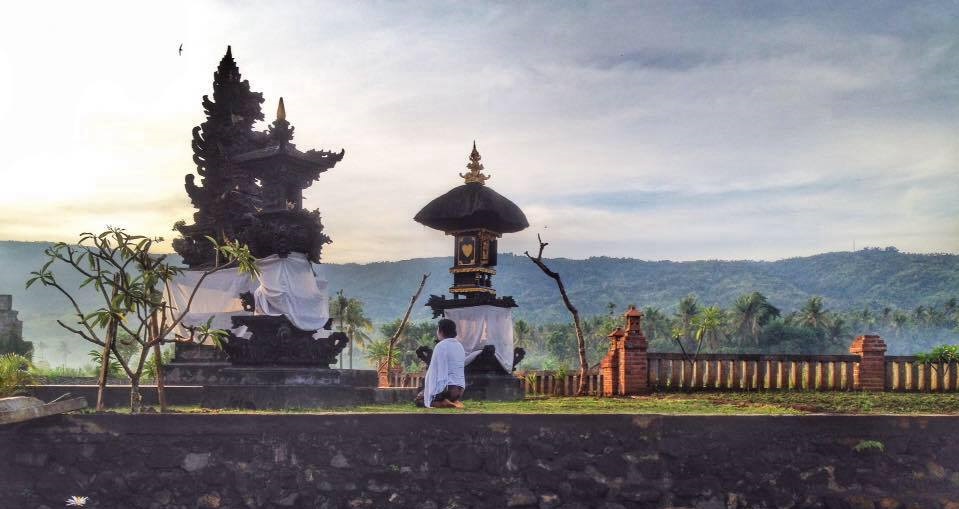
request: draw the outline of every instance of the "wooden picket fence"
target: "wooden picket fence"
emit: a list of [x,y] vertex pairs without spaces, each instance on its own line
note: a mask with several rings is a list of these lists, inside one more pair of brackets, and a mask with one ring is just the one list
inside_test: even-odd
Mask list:
[[853,390],[855,386],[853,376],[854,368],[860,358],[854,355],[771,355],[749,354],[700,354],[693,363],[684,360],[683,355],[676,353],[650,353],[648,366],[649,384],[655,390],[663,391],[704,389],[711,390],[781,390],[785,389],[811,391],[830,391]]
[[417,388],[422,387],[425,373],[403,373],[399,374],[395,373],[391,375],[391,386],[401,388]]
[[886,368],[885,385],[886,391],[901,392],[959,392],[957,387],[959,368],[956,362],[948,363],[935,363],[925,364],[918,362],[915,356],[885,356]]
[[[581,377],[578,372],[565,374],[561,374],[551,371],[535,371],[531,370],[517,373],[517,375],[524,383],[527,395],[536,396],[575,396]],[[587,373],[587,388],[586,394],[592,396],[602,396],[602,375],[598,373]]]
[[[858,355],[832,355],[700,354],[692,364],[677,353],[648,353],[649,386],[655,391],[726,390],[741,391],[764,390],[829,391],[847,391],[858,390],[857,382],[854,378],[854,371],[860,360]],[[952,363],[923,364],[914,356],[886,356],[886,391],[899,392],[959,392],[959,365]],[[575,394],[580,378],[578,372],[530,371],[517,372],[515,376],[523,380],[528,395],[549,396],[570,396]],[[392,374],[393,387],[422,387],[424,373]],[[602,374],[593,372],[587,375],[587,395],[602,396]]]

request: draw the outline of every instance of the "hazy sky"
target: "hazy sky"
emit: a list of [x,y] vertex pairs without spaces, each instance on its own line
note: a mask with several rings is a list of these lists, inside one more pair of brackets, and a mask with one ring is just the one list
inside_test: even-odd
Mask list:
[[171,224],[192,214],[182,177],[191,171],[190,130],[203,119],[200,97],[211,92],[212,73],[229,43],[244,77],[265,96],[268,120],[283,95],[299,148],[346,149],[346,158],[306,193],[308,207],[320,209],[333,244],[325,250],[325,261],[354,262],[448,255],[450,240],[411,221],[420,206],[457,184],[475,138],[491,178],[488,184],[523,207],[533,227],[501,242],[507,252],[534,248],[537,231],[551,241],[547,256],[624,256],[648,259],[771,259],[858,247],[895,245],[904,250],[959,252],[959,3],[788,2],[700,2],[387,3],[19,2],[5,5],[0,25],[0,148],[0,240],[74,240],[79,233],[115,223],[137,233],[171,236]]

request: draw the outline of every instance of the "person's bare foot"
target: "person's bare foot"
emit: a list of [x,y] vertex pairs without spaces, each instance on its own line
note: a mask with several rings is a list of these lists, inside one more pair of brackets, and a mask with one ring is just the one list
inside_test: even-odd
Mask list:
[[435,408],[456,408],[454,403],[449,401],[448,399],[444,399],[439,401],[435,401],[431,406]]
[[460,401],[454,401],[456,402],[451,402],[452,406],[458,409],[464,409],[465,407],[465,405]]

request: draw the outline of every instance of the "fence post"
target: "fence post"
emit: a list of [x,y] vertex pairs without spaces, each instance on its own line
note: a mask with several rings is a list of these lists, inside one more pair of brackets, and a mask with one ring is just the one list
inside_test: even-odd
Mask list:
[[860,356],[860,362],[854,369],[854,385],[862,391],[885,391],[885,359],[886,345],[879,335],[861,335],[856,338],[849,349],[850,353]]
[[626,335],[621,327],[617,327],[609,336],[610,342],[610,346],[608,352],[601,362],[601,372],[603,380],[601,389],[603,397],[611,397],[619,394],[619,376],[620,356],[622,339]]
[[620,358],[620,394],[627,395],[644,394],[650,392],[648,373],[648,343],[641,329],[641,321],[643,313],[631,305],[629,309],[625,314],[626,322],[625,336],[622,341],[622,354]]

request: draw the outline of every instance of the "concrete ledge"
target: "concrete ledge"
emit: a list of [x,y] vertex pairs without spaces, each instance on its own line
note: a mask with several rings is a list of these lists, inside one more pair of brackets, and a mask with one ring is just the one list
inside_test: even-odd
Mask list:
[[394,507],[425,508],[538,507],[630,508],[651,507],[948,507],[959,502],[959,444],[954,438],[959,417],[833,416],[741,416],[362,414],[314,415],[292,414],[127,415],[107,414],[51,417],[0,428],[0,499],[5,507],[59,507],[69,495],[89,496],[89,508],[298,507]]

